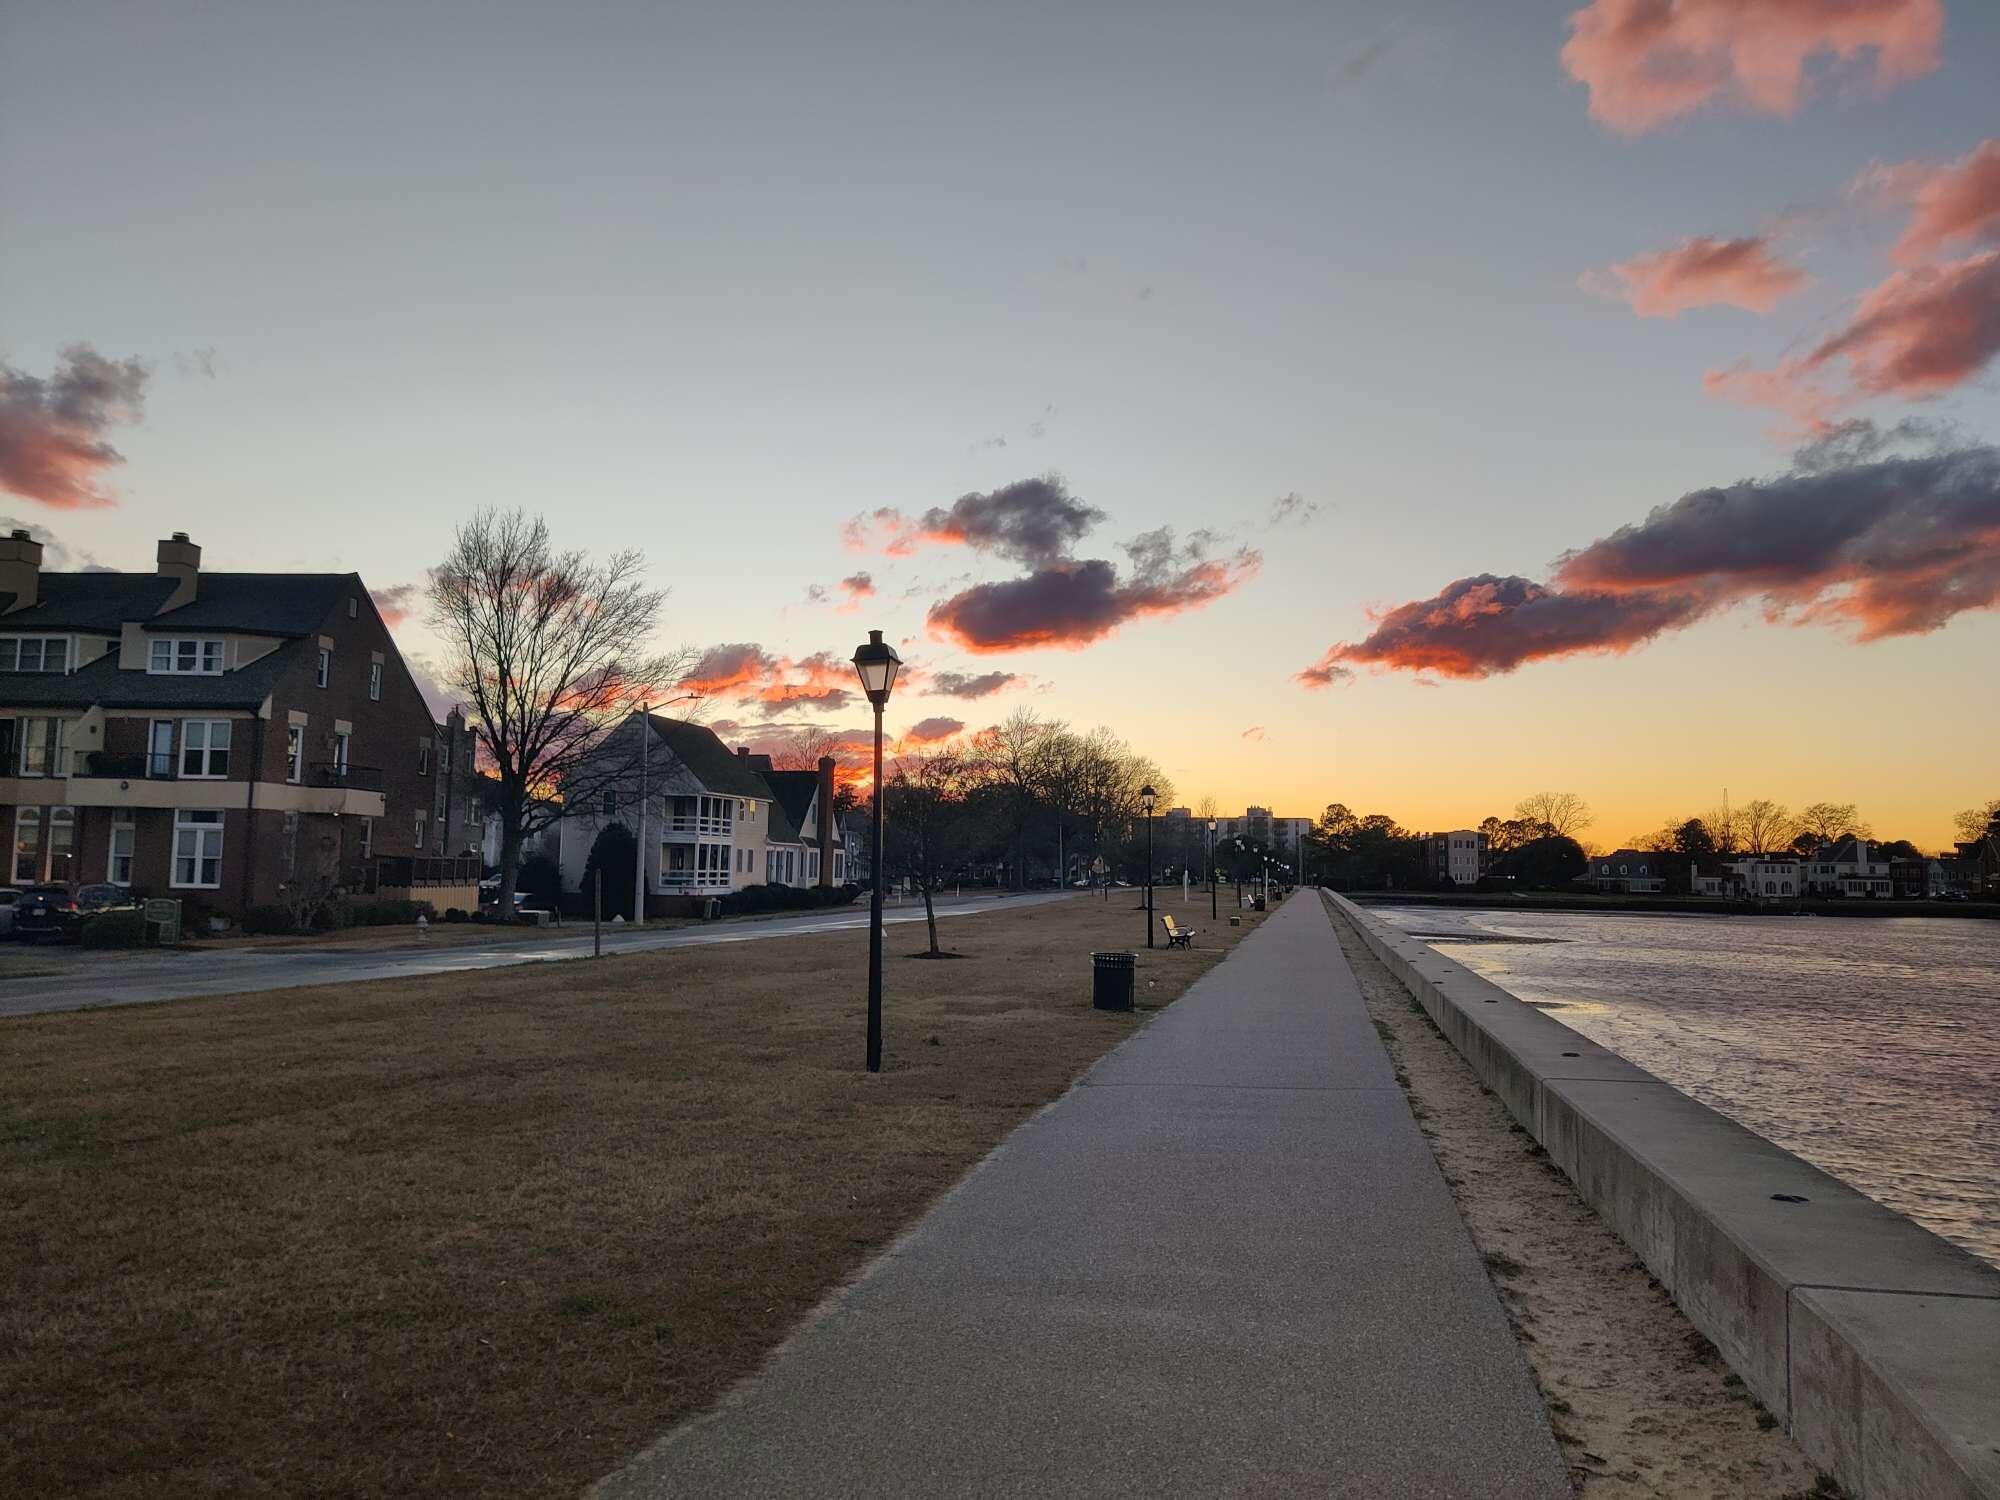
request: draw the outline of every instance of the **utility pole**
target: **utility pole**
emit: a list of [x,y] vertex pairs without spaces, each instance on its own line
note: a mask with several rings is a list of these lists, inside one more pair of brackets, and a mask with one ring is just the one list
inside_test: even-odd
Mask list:
[[637,817],[637,832],[635,842],[635,891],[633,921],[633,927],[643,926],[645,910],[646,889],[645,870],[647,779],[650,735],[650,719],[648,705],[641,704],[639,711],[641,750],[641,770]]

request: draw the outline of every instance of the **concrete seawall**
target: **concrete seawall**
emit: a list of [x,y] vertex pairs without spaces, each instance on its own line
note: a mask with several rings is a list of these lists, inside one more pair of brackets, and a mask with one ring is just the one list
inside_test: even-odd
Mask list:
[[1330,897],[1376,955],[1407,985],[1432,1020],[1654,1275],[1811,1457],[1861,1500],[2000,1500],[2000,1272],[1726,1118],[1337,895]]

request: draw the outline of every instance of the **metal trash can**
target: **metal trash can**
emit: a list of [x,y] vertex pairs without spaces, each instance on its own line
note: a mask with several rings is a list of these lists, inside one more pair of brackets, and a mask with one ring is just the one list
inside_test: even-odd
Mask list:
[[1137,956],[1131,952],[1093,952],[1093,1006],[1100,1010],[1131,1011],[1134,1007],[1134,986]]
[[1266,900],[1264,896],[1259,895],[1252,898],[1252,910],[1261,912],[1266,910]]
[[707,921],[719,920],[722,914],[722,903],[719,897],[710,897],[705,900],[703,911],[703,919]]

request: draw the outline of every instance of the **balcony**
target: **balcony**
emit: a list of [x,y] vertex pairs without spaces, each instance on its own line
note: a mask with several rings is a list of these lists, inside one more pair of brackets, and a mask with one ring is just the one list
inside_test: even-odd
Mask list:
[[176,777],[175,757],[171,753],[157,752],[124,753],[89,751],[77,755],[71,773],[73,777],[129,780],[170,780]]
[[338,763],[316,763],[307,768],[307,786],[319,788],[332,788],[381,793],[386,791],[386,775],[381,769]]

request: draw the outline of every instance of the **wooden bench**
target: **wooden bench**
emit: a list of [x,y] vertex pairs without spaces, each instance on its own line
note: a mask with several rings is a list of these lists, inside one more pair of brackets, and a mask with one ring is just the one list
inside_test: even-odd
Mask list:
[[1191,949],[1191,942],[1194,932],[1178,925],[1170,914],[1163,914],[1162,921],[1170,949],[1175,948]]

